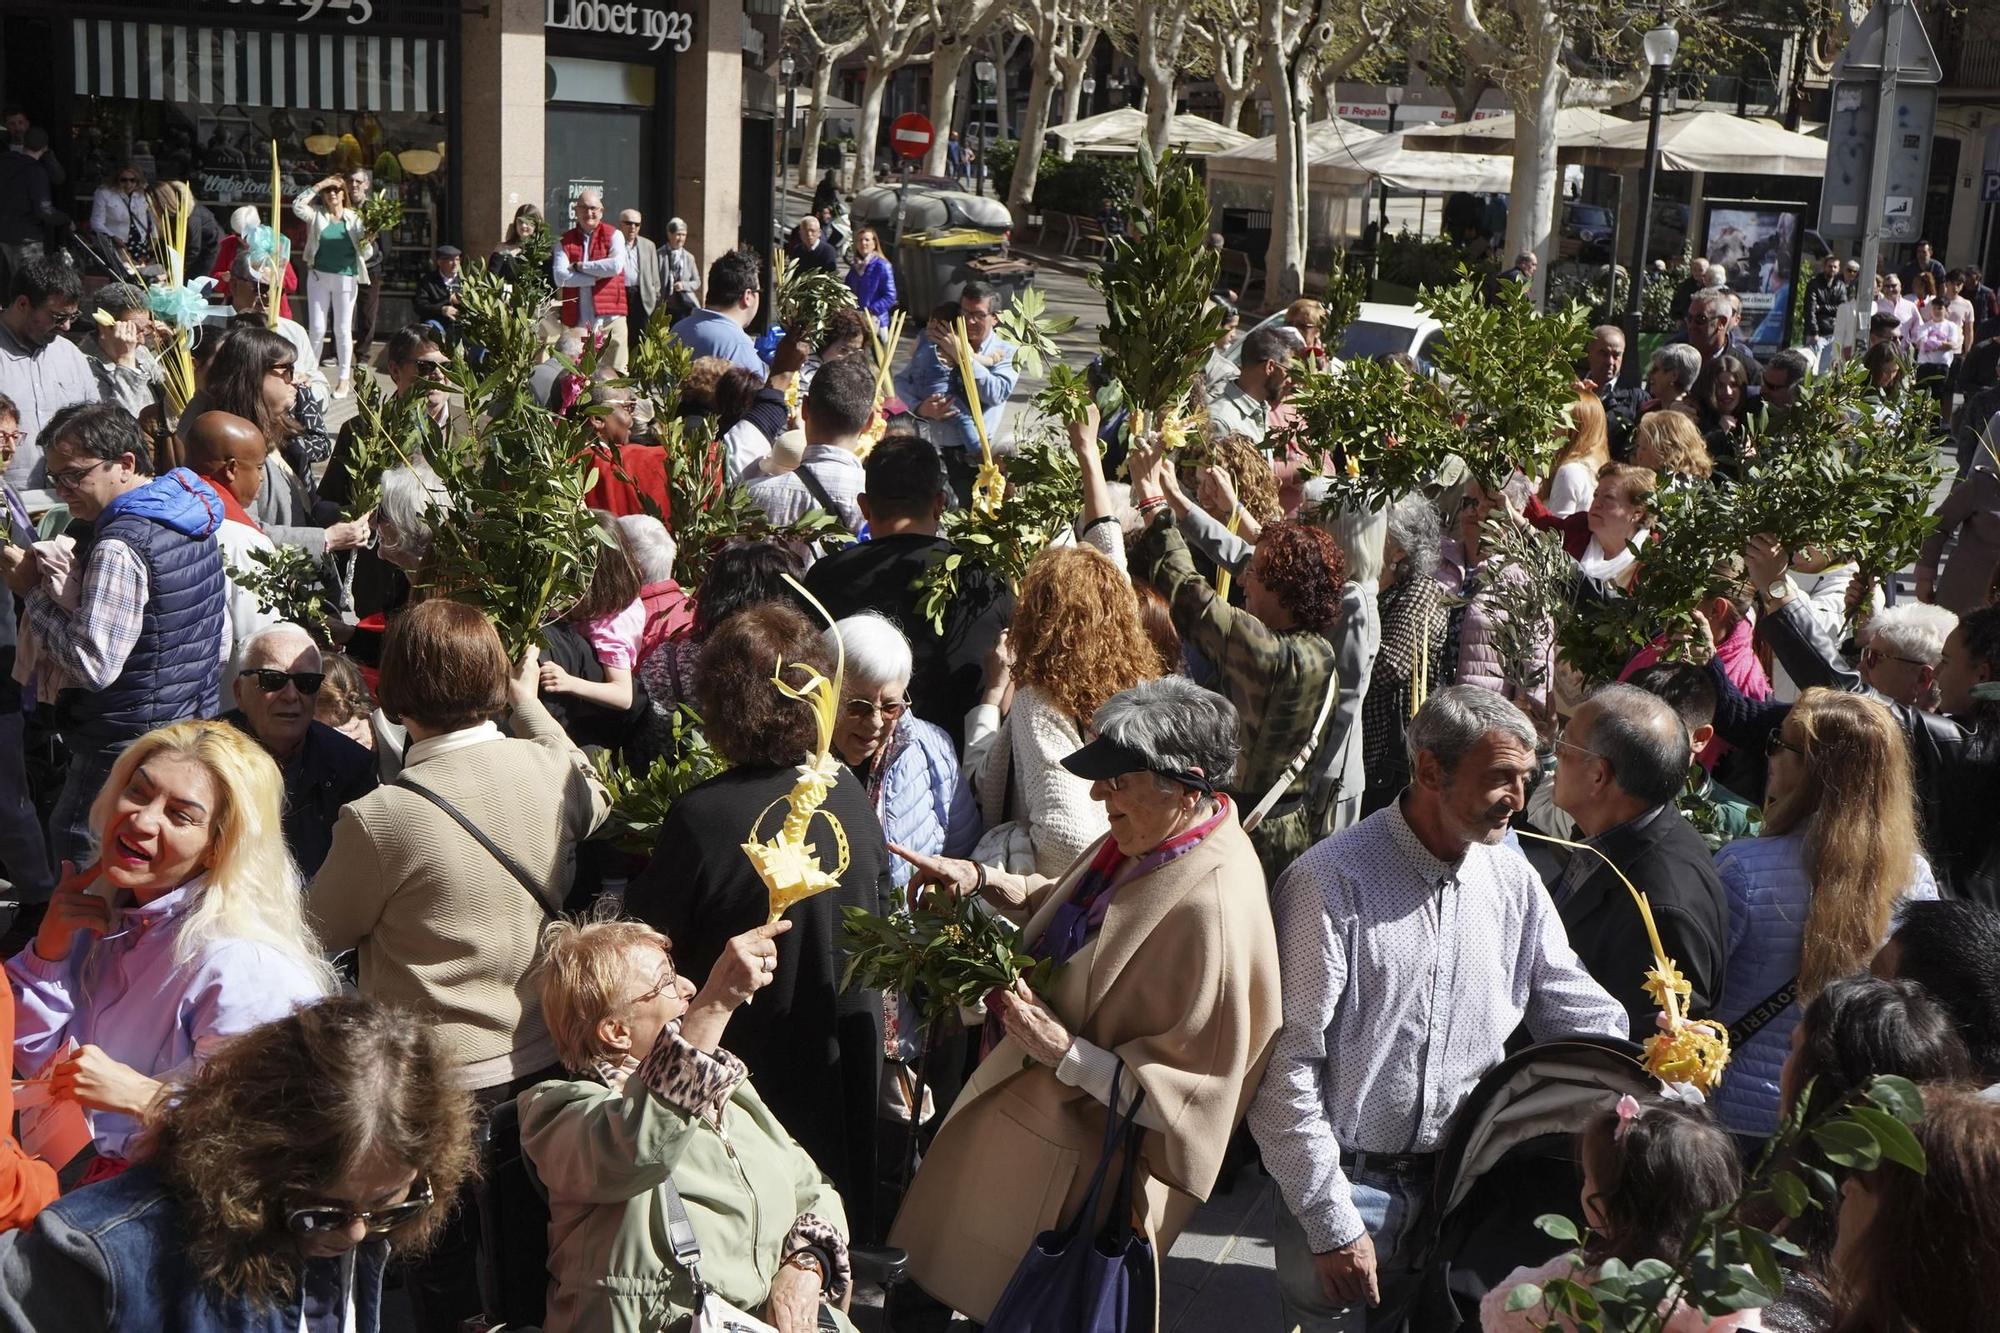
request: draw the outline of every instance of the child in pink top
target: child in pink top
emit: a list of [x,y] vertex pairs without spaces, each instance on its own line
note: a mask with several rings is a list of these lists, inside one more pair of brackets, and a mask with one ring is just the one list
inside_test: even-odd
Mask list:
[[[1729,1205],[1740,1192],[1740,1163],[1734,1143],[1706,1109],[1654,1097],[1641,1100],[1628,1095],[1596,1118],[1577,1136],[1583,1176],[1581,1207],[1589,1233],[1583,1247],[1536,1267],[1519,1267],[1487,1293],[1480,1306],[1481,1333],[1525,1333],[1546,1328],[1571,1329],[1574,1325],[1541,1302],[1513,1312],[1505,1309],[1510,1292],[1523,1283],[1541,1285],[1559,1277],[1590,1287],[1601,1265],[1614,1257],[1629,1267],[1649,1258],[1674,1262],[1705,1214]],[[1662,1333],[1718,1333],[1763,1330],[1760,1310],[1751,1309],[1711,1319],[1692,1306],[1679,1303],[1666,1319]]]
[[610,516],[599,511],[598,518],[610,539],[598,547],[598,563],[584,597],[564,616],[591,645],[606,677],[601,683],[574,676],[553,660],[541,663],[540,688],[545,694],[566,694],[622,713],[633,705],[633,679],[646,622],[639,575],[611,525]]

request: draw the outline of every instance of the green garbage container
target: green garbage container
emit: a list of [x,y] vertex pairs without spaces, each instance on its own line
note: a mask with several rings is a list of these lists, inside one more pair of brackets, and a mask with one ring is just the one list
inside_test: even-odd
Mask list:
[[970,275],[959,272],[969,261],[1003,253],[1006,239],[1001,233],[973,229],[957,228],[905,234],[898,250],[896,268],[899,301],[911,320],[925,320],[933,308]]

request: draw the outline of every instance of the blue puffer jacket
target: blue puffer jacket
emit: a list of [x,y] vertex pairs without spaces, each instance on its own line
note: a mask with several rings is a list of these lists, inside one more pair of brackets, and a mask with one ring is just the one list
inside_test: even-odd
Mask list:
[[[942,728],[906,713],[898,724],[887,751],[874,769],[867,787],[887,839],[909,849],[932,855],[968,856],[981,831],[981,818],[968,783],[962,775],[953,743]],[[907,884],[913,868],[899,857],[889,857],[892,882],[899,891]]]
[[177,468],[114,499],[96,519],[92,534],[77,552],[80,563],[101,543],[120,542],[132,549],[147,569],[148,593],[140,633],[118,676],[101,692],[64,692],[75,725],[67,730],[72,741],[98,746],[136,737],[154,728],[188,718],[214,716],[218,710],[221,640],[226,612],[226,581],[215,533],[222,519],[222,503],[208,485],[185,468]]
[[[1795,833],[1735,840],[1717,853],[1714,864],[1725,888],[1729,922],[1726,969],[1722,997],[1712,1016],[1726,1024],[1734,1023],[1798,975],[1810,890],[1805,865],[1805,834]],[[1779,1111],[1778,1079],[1802,1010],[1796,1001],[1734,1051],[1715,1100],[1719,1118],[1728,1130],[1764,1138],[1776,1130]],[[1936,898],[1937,891],[1928,862],[1917,856],[1903,901]]]

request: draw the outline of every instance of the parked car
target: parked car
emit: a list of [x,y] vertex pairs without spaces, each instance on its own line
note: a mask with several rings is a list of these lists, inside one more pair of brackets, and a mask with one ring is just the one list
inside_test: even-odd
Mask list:
[[[1411,355],[1427,373],[1431,368],[1430,354],[1444,326],[1437,320],[1417,307],[1362,301],[1356,319],[1342,330],[1337,344],[1332,349],[1334,356],[1342,361],[1399,353]],[[1227,355],[1232,362],[1239,365],[1247,333],[1284,323],[1284,313],[1281,309],[1238,336]]]
[[1593,263],[1605,262],[1610,256],[1610,249],[1615,233],[1615,215],[1611,209],[1601,205],[1573,202],[1564,204],[1562,209],[1558,245],[1558,257]]

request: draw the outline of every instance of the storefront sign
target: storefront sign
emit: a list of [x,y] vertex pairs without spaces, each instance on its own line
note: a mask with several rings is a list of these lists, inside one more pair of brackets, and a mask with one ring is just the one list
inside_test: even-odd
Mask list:
[[313,20],[324,12],[330,17],[337,13],[344,13],[346,22],[353,25],[367,24],[374,16],[374,0],[228,0],[232,7],[271,11],[274,17],[287,17],[303,23]]
[[656,51],[671,42],[674,51],[687,52],[692,45],[692,16],[686,12],[661,10],[615,0],[546,0],[545,28],[637,38],[649,44],[647,49]]

